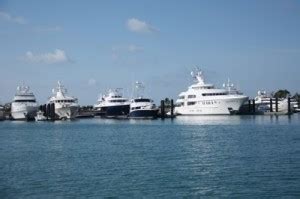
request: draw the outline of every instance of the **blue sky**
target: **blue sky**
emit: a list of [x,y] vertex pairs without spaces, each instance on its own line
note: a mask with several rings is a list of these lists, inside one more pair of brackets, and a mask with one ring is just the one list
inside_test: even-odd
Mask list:
[[99,94],[110,88],[123,87],[127,96],[131,95],[132,85],[138,79],[146,84],[146,93],[157,101],[166,97],[176,98],[177,94],[191,84],[190,70],[197,66],[203,69],[207,81],[220,87],[229,77],[246,95],[255,96],[258,89],[270,91],[285,88],[293,92],[299,92],[300,56],[300,1],[293,0],[233,1],[173,1],[169,0],[161,1],[152,0],[138,1],[57,1],[29,1],[0,0],[0,101],[7,102],[11,100],[18,84],[24,83],[30,86],[40,103],[45,103],[57,81],[61,80],[71,94],[79,98],[80,105],[94,104]]

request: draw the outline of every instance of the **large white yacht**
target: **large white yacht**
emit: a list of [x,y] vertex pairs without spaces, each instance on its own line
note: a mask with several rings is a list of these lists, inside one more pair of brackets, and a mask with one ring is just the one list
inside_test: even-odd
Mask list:
[[97,104],[94,105],[94,108],[97,113],[102,116],[109,117],[124,117],[128,115],[130,106],[130,102],[128,98],[124,98],[121,91],[122,89],[120,88],[116,88],[118,89],[110,89],[107,94],[101,95],[97,101]]
[[73,119],[77,116],[79,111],[79,107],[77,98],[69,96],[68,97],[67,89],[65,89],[63,85],[58,81],[58,85],[57,88],[52,90],[53,96],[49,99],[48,103],[54,103],[55,105],[55,113],[59,120],[60,119]]
[[205,82],[202,71],[197,69],[195,72],[191,72],[191,74],[195,80],[195,83],[188,87],[188,90],[179,94],[179,97],[176,102],[176,106],[173,112],[178,115],[223,115],[232,114],[238,112],[240,108],[249,98],[234,88],[233,84],[224,85],[225,88],[220,89],[211,84]]
[[17,89],[16,93],[11,104],[11,113],[12,119],[17,120],[27,120],[34,119],[34,118],[39,107],[35,97],[33,93],[31,91],[30,93],[30,88],[27,86],[21,85],[23,86],[18,86]]
[[144,85],[140,82],[137,81],[135,84],[134,91],[135,98],[132,99],[130,105],[130,107],[129,118],[138,119],[152,119],[157,118],[158,113],[158,109],[152,100],[143,96],[144,89]]

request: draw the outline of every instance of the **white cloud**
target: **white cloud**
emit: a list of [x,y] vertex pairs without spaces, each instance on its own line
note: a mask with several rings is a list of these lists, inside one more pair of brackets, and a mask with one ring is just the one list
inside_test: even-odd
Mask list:
[[34,31],[39,32],[59,32],[63,30],[62,27],[58,26],[50,27],[43,26],[39,26],[39,27],[34,28]]
[[88,81],[88,85],[91,86],[95,85],[97,82],[94,78],[90,78]]
[[149,33],[158,31],[158,29],[145,22],[135,18],[131,18],[129,19],[128,19],[126,24],[128,29],[133,32],[142,33]]
[[25,24],[27,23],[25,19],[23,17],[17,16],[13,16],[6,12],[0,11],[0,19],[10,22],[21,24]]
[[35,54],[30,51],[27,51],[24,58],[25,60],[26,61],[36,63],[42,63],[51,64],[68,62],[70,61],[65,52],[65,51],[58,49],[57,49],[53,52],[52,52],[41,54]]

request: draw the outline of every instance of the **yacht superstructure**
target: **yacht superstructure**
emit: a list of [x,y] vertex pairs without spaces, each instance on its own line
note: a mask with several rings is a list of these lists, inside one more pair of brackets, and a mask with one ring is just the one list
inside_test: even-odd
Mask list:
[[179,97],[176,102],[176,106],[173,113],[180,115],[223,115],[232,114],[238,112],[240,108],[249,98],[234,88],[233,84],[224,85],[225,88],[220,89],[215,87],[213,84],[207,83],[205,82],[202,71],[197,69],[195,72],[191,72],[191,74],[195,80],[195,83],[188,87],[188,90],[179,94]]
[[69,96],[68,95],[67,90],[58,80],[58,84],[57,88],[52,90],[53,96],[51,97],[50,98],[48,102],[49,104],[54,103],[55,105],[55,113],[59,120],[60,119],[73,119],[77,116],[79,111],[79,107],[77,98]]
[[120,88],[116,88],[118,89],[109,89],[108,93],[101,96],[101,94],[97,102],[98,103],[94,105],[94,109],[102,116],[109,117],[127,117],[127,116],[129,112],[130,104],[130,100],[129,102],[128,98],[124,98],[121,91],[122,89]]
[[157,108],[152,100],[148,98],[143,97],[144,87],[144,85],[140,82],[136,82],[134,91],[136,95],[136,97],[131,100],[130,107],[129,117],[132,118],[139,119],[137,118],[146,119],[153,119],[157,117],[158,113],[158,108]]
[[12,119],[17,120],[27,120],[34,119],[35,116],[37,111],[38,111],[38,104],[34,95],[30,90],[29,86],[25,86],[23,85],[17,87],[17,91],[15,95],[11,104],[11,113]]

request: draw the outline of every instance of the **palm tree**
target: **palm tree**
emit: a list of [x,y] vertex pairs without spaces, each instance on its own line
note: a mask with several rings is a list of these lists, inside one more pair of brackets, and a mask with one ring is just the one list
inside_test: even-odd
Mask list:
[[171,106],[171,102],[169,98],[165,98],[164,103],[165,103],[165,107],[167,107]]
[[274,95],[275,98],[286,98],[290,96],[290,92],[288,90],[284,89],[285,90],[278,90]]

